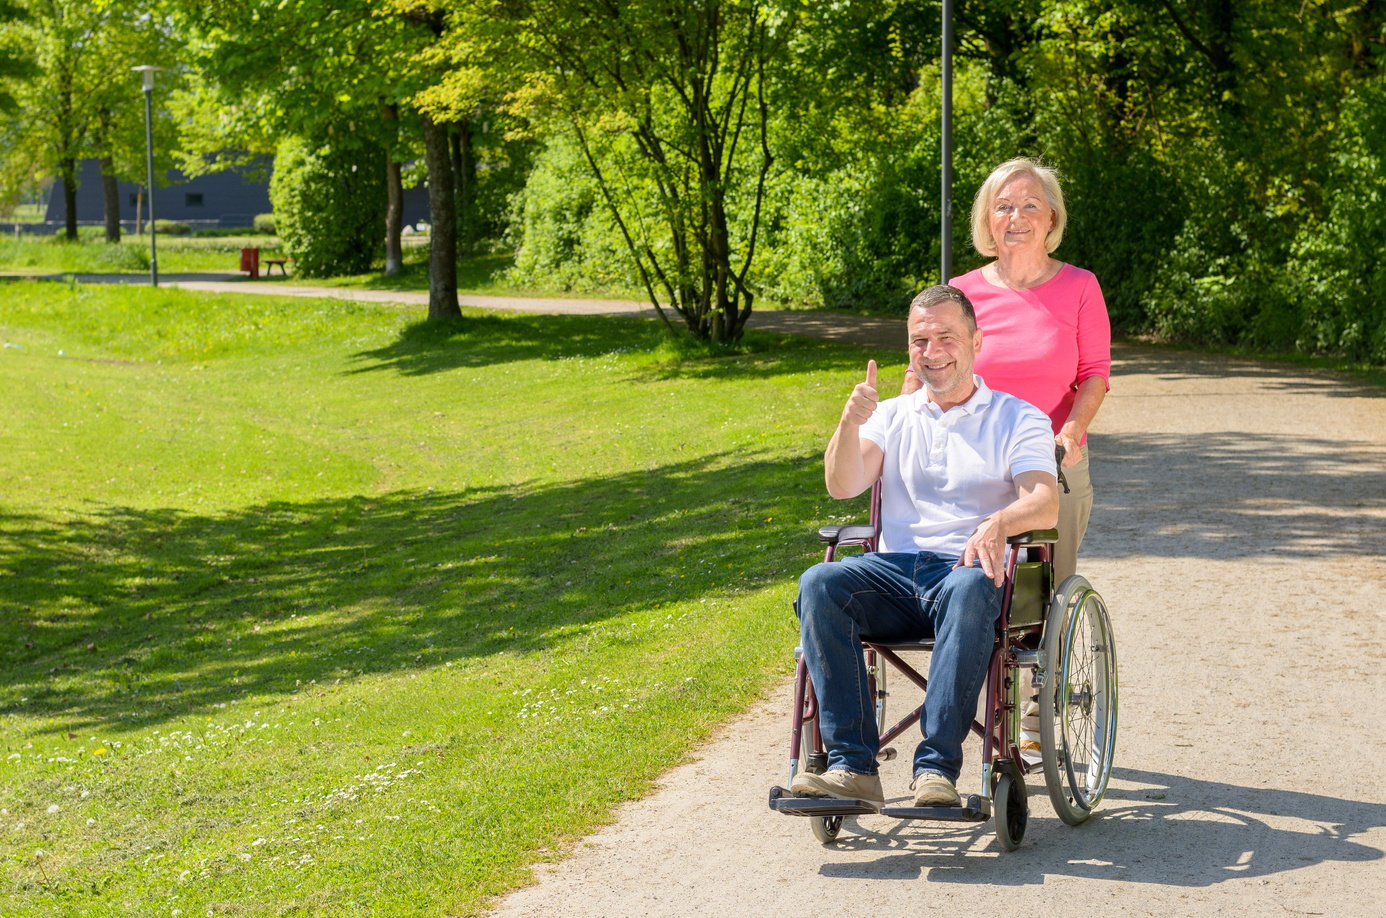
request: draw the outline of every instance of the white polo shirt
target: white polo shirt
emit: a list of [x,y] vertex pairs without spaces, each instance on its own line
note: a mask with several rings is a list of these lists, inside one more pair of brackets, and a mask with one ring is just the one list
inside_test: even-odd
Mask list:
[[881,551],[927,551],[959,558],[980,521],[1016,500],[1015,476],[1028,471],[1056,472],[1055,447],[1050,420],[1038,408],[1014,396],[990,390],[979,376],[973,376],[978,389],[968,401],[945,412],[927,398],[927,389],[883,401],[860,430],[860,436],[883,449]]

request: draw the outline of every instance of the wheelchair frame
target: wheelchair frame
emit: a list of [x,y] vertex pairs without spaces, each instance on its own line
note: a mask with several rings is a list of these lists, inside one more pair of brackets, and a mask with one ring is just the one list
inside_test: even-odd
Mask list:
[[[1053,590],[1052,549],[1058,532],[1046,530],[1009,537],[1001,614],[983,689],[984,718],[970,727],[982,740],[982,793],[966,795],[960,807],[883,807],[878,813],[900,819],[981,822],[996,814],[997,841],[1008,852],[1019,846],[1029,821],[1025,775],[1042,770],[1052,804],[1062,821],[1072,826],[1084,822],[1103,797],[1111,774],[1117,722],[1116,654],[1106,605],[1085,579],[1075,575]],[[933,640],[895,643],[864,641],[870,695],[875,698],[881,762],[895,758],[895,750],[886,745],[919,722],[922,704],[893,725],[886,724],[887,665],[927,693],[927,678],[899,654],[932,649]],[[827,760],[818,726],[818,703],[800,651],[796,650],[796,672],[790,744],[790,782],[801,767],[821,773]],[[787,815],[810,817],[815,838],[824,843],[835,841],[845,817],[877,813],[877,807],[866,801],[794,796],[778,785],[770,790],[770,808]],[[824,526],[817,534],[827,544],[824,561],[835,561],[839,548],[853,546],[875,552],[879,536],[880,484],[872,490],[870,526]],[[1022,671],[1033,667],[1031,682],[1040,697],[1040,760],[1028,761],[1019,750]]]

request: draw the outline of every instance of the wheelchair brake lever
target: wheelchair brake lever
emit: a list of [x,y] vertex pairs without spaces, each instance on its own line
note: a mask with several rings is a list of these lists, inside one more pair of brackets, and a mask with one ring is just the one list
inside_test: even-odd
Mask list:
[[1065,454],[1065,448],[1061,445],[1056,445],[1055,451],[1056,457],[1057,476],[1058,482],[1062,487],[1064,495],[1070,493],[1070,488],[1063,470],[1063,466],[1062,462]]

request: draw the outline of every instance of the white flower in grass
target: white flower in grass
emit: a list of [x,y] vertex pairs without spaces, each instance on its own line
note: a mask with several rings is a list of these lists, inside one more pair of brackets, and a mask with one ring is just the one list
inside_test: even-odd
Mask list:
[[60,812],[61,808],[58,804],[51,804],[47,809],[47,813],[51,815]]

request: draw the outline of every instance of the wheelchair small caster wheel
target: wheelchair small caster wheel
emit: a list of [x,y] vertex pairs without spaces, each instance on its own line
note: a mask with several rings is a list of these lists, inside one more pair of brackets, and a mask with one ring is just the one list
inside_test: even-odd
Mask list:
[[1027,790],[1023,781],[1017,781],[1009,774],[1003,774],[996,780],[993,795],[993,804],[997,838],[1004,851],[1015,851],[1020,845],[1028,824],[1028,809]]
[[822,844],[829,844],[835,842],[841,829],[843,817],[837,816],[833,817],[814,817],[810,818],[811,827],[815,838]]

